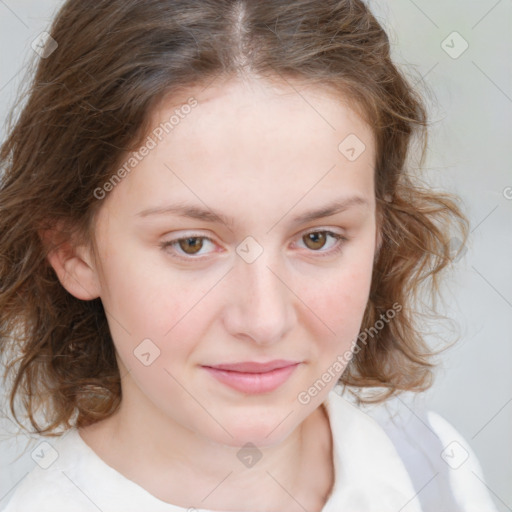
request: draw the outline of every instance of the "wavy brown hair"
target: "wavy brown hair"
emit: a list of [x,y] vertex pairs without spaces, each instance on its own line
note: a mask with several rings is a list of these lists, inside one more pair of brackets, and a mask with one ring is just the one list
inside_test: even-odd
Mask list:
[[412,175],[409,157],[414,140],[418,140],[423,164],[427,138],[427,110],[420,94],[391,60],[388,35],[361,0],[67,0],[57,14],[49,32],[59,46],[50,56],[39,60],[18,112],[11,114],[8,135],[0,150],[0,348],[6,368],[11,412],[19,423],[19,405],[37,433],[54,436],[57,429],[92,424],[113,414],[121,402],[120,377],[112,341],[101,300],[80,301],[64,289],[46,258],[50,248],[42,242],[41,231],[62,225],[62,242],[74,235],[86,241],[93,240],[94,217],[102,203],[93,193],[109,179],[126,154],[140,146],[148,132],[150,115],[162,99],[220,78],[243,76],[316,85],[348,99],[374,130],[376,143],[375,194],[383,244],[376,255],[370,296],[361,329],[371,328],[394,303],[403,306],[399,314],[355,354],[339,382],[353,389],[383,388],[375,400],[381,401],[402,390],[425,391],[432,383],[434,353],[427,344],[418,325],[417,298],[439,293],[439,275],[456,256],[450,246],[451,232],[456,226],[462,246],[467,238],[467,222],[455,197],[420,184]]

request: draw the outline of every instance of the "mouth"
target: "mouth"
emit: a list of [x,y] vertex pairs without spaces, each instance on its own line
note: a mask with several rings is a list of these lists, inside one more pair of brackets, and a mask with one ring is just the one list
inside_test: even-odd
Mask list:
[[284,360],[276,360],[265,362],[252,362],[252,361],[214,365],[208,366],[208,367],[220,370],[241,372],[242,373],[263,373],[291,366],[300,363],[298,361]]
[[221,364],[213,366],[201,366],[213,377],[218,381],[231,388],[246,394],[252,394],[267,393],[275,390],[285,383],[295,370],[301,363],[296,361],[276,360],[265,363],[248,362],[229,364]]

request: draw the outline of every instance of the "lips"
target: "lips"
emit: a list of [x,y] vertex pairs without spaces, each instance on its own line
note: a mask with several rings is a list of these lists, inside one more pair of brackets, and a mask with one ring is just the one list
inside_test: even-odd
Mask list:
[[284,360],[276,360],[265,363],[247,362],[209,366],[202,366],[215,380],[239,392],[247,394],[253,394],[268,393],[274,391],[286,382],[300,364],[300,362]]
[[208,366],[207,367],[213,368],[219,370],[247,373],[263,373],[282,368],[298,364],[298,361],[282,360],[275,360],[264,363],[254,362],[242,362],[230,364],[223,364]]

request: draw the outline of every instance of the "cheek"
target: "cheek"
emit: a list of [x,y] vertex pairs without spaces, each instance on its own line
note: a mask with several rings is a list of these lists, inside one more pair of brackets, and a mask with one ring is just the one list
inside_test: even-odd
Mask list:
[[[168,361],[173,367],[179,359],[185,359],[193,352],[195,343],[206,333],[229,300],[231,294],[222,289],[229,283],[218,283],[223,273],[213,272],[198,273],[180,269],[170,270],[159,256],[148,258],[149,253],[127,243],[122,245],[120,239],[115,246],[124,249],[113,252],[111,248],[102,261],[105,280],[102,298],[116,347],[129,368],[134,351],[143,340],[150,339],[155,346],[154,352],[159,354],[160,362]],[[296,329],[305,328],[317,349],[316,355],[320,360],[338,350],[346,349],[358,335],[370,288],[373,255],[370,237],[349,250],[336,268],[316,268],[311,266],[297,270],[289,279],[292,289],[297,291],[298,301],[291,297],[290,301],[295,304],[298,314]]]
[[[163,378],[167,388],[174,386],[166,370],[173,372],[179,368],[183,370],[190,362],[194,350],[210,326],[211,318],[215,316],[212,290],[220,276],[212,273],[199,278],[192,273],[182,270],[170,270],[157,258],[151,261],[143,254],[132,248],[124,253],[129,257],[119,255],[104,262],[105,285],[102,300],[107,313],[110,328],[117,351],[124,365],[137,374],[142,371],[144,387],[157,389],[163,383],[158,379]],[[147,369],[140,364],[150,363]]]
[[343,275],[330,281],[329,285],[325,289],[321,297],[317,294],[311,295],[306,295],[305,301],[310,300],[312,312],[323,321],[326,326],[330,327],[331,333],[337,340],[346,339],[347,334],[352,334],[359,329],[368,299],[370,279],[364,274],[360,274],[352,273],[347,276]]
[[301,298],[309,307],[310,328],[315,334],[319,351],[318,358],[324,362],[346,352],[358,336],[369,296],[372,272],[372,262],[364,260],[356,264],[323,277],[316,287],[304,286]]
[[151,337],[162,338],[182,320],[186,319],[189,312],[201,301],[208,289],[207,283],[191,280],[189,273],[182,271],[170,271],[155,261],[148,260],[146,253],[131,250],[126,252],[128,256],[118,255],[105,261],[103,266],[105,277],[102,300],[108,311],[135,337]]

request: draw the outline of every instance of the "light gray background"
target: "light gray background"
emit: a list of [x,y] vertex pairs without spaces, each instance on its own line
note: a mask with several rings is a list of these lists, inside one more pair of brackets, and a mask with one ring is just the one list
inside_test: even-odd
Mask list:
[[[404,66],[414,82],[422,77],[426,85],[435,95],[430,102],[432,125],[429,147],[428,176],[432,184],[461,195],[471,222],[471,233],[464,257],[458,261],[451,279],[447,281],[445,314],[455,321],[458,331],[452,333],[439,331],[450,339],[460,335],[459,343],[445,355],[434,386],[426,395],[428,407],[440,413],[467,439],[480,460],[490,493],[500,512],[512,510],[512,375],[510,369],[512,358],[512,190],[507,199],[505,189],[512,186],[512,154],[509,148],[512,134],[512,2],[508,0],[396,0],[374,1],[369,3],[390,34],[395,60]],[[46,29],[61,0],[0,0],[0,118],[2,122],[23,78],[23,66],[32,51],[30,45],[39,33]],[[25,443],[23,439],[16,449],[11,443],[0,442],[0,508],[6,503],[12,489],[34,465],[29,452],[22,454]],[[456,30],[470,46],[455,60],[441,46],[445,39],[455,53],[463,44],[458,35],[450,36]],[[2,439],[12,430],[12,424],[3,420]]]

